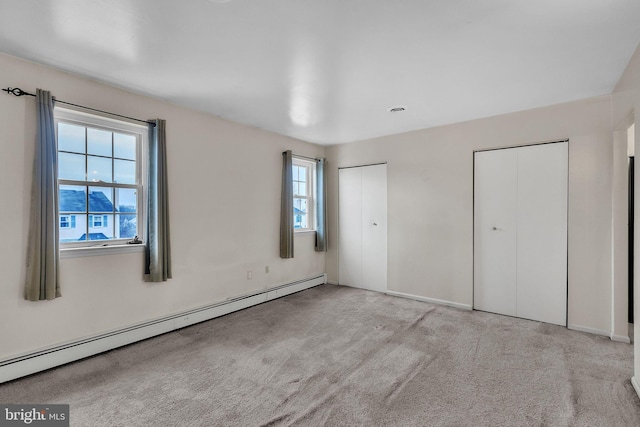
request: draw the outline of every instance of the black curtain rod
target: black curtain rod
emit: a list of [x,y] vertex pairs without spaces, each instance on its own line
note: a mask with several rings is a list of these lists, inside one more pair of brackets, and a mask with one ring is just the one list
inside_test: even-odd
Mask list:
[[[108,114],[114,116],[145,123],[155,128],[155,123],[150,121],[135,118],[118,114],[97,109],[59,100],[54,97],[54,101],[58,103],[69,105],[97,112]],[[1,90],[6,92],[17,97],[24,96],[30,96],[34,97],[37,95],[30,93],[26,92],[19,88],[13,88],[9,87]]]
[[306,159],[316,161],[321,160],[318,158],[312,157],[301,155],[297,155],[293,153],[292,154],[293,158],[294,157]]

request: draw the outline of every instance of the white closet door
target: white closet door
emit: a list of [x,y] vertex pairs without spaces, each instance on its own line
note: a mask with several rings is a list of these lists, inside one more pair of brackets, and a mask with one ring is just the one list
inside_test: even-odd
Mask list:
[[495,313],[516,316],[516,276],[517,196],[517,150],[496,150],[475,153],[474,204],[474,308]]
[[567,201],[568,167],[568,143],[557,143],[518,148],[518,195],[517,282],[517,313],[519,317],[566,326],[567,287]]
[[386,291],[387,287],[387,182],[386,165],[377,165],[373,166],[356,167],[339,170],[339,215],[338,219],[339,283],[345,285],[378,291]]
[[338,219],[339,233],[338,241],[339,249],[339,284],[344,285],[362,287],[362,172],[362,168],[339,169],[339,215]]
[[367,289],[379,291],[387,291],[387,182],[386,165],[361,167],[362,171],[362,254],[363,265],[362,282]]

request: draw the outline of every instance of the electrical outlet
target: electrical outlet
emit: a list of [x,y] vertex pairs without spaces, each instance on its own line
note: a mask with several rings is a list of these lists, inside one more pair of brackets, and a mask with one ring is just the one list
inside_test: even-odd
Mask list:
[[253,277],[253,272],[250,270],[248,270],[247,273],[247,280],[251,280]]
[[269,266],[265,266],[265,274],[268,274],[269,272]]

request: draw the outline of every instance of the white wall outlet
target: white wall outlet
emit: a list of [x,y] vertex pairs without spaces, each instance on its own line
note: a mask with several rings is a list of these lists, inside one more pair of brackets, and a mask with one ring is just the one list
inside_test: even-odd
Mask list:
[[269,266],[265,266],[265,274],[268,274],[269,272]]
[[253,277],[253,272],[250,270],[248,270],[247,273],[247,280],[251,280]]

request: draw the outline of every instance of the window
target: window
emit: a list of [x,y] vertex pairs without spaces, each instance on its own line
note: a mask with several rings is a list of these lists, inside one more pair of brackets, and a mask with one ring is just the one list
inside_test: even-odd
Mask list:
[[111,241],[115,243],[126,241],[142,234],[141,222],[143,201],[142,172],[142,148],[147,131],[147,127],[70,110],[56,108],[55,114],[58,148],[59,231],[61,247],[92,246],[91,241]]
[[75,228],[76,226],[76,219],[75,215],[60,215],[60,228]]
[[294,157],[292,162],[293,202],[294,230],[299,231],[314,230],[313,203],[313,180],[315,167],[315,163],[313,162]]
[[108,227],[108,219],[107,215],[89,215],[89,222],[91,226],[91,227],[95,228]]

